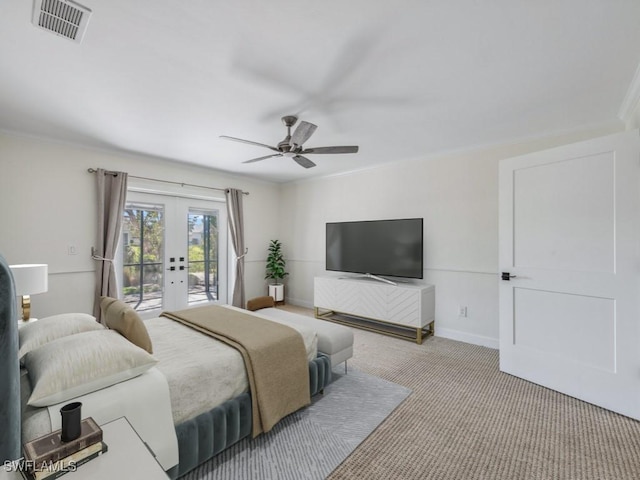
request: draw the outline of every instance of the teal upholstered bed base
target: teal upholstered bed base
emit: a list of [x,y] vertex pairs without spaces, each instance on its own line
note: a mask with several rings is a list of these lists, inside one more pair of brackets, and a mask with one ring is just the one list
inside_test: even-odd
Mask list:
[[[242,439],[250,435],[252,428],[251,398],[249,393],[245,393],[235,398],[230,400],[208,412],[202,414],[181,424],[176,427],[179,451],[179,465],[167,472],[171,478],[176,478],[186,473]],[[331,382],[331,366],[329,357],[319,353],[317,358],[309,363],[310,385],[310,392],[312,396],[323,391],[326,385]]]
[[[18,355],[18,334],[16,296],[14,283],[10,268],[4,258],[0,254],[0,465],[6,460],[15,460],[21,456],[20,374]],[[168,472],[170,478],[175,478],[186,473],[228,447],[250,434],[252,426],[251,399],[249,394],[245,393],[215,408],[181,424],[176,427],[179,447],[179,464]],[[310,394],[315,395],[331,382],[331,370],[329,358],[321,354],[309,364],[310,382]]]

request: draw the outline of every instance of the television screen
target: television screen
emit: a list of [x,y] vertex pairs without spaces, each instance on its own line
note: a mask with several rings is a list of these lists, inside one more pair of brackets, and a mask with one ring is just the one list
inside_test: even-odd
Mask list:
[[406,219],[326,223],[326,269],[332,271],[349,272],[385,276],[413,278],[423,278],[423,219],[419,218]]

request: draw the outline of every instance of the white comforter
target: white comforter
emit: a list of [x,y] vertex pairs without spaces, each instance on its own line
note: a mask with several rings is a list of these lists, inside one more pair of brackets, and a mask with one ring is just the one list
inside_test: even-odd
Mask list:
[[[176,425],[207,411],[248,390],[248,382],[241,354],[233,348],[184,325],[164,317],[144,320],[153,344],[153,355],[160,360],[156,367],[166,376],[170,388],[173,420]],[[304,326],[293,324],[281,322],[298,330],[303,339],[309,362],[317,356],[317,336],[314,330]],[[227,308],[239,310],[245,313],[252,313],[226,305]]]

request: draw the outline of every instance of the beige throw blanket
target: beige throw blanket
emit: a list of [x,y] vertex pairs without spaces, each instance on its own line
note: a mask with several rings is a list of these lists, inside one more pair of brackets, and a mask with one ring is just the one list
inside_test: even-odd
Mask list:
[[308,362],[303,339],[294,328],[219,306],[205,306],[174,312],[164,312],[160,315],[179,322],[213,337],[235,348],[242,354],[247,372],[252,398],[253,427],[252,436],[269,431],[280,419],[310,403]]

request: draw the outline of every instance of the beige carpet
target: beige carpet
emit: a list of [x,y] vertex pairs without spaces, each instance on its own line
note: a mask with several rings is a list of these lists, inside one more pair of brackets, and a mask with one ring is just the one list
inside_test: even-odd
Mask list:
[[[354,358],[348,362],[350,366],[410,388],[413,393],[327,478],[332,479],[366,479],[509,480],[532,479],[557,480],[640,480],[640,422],[619,415],[500,372],[498,368],[498,354],[495,350],[440,338],[429,338],[423,345],[355,329]],[[287,306],[285,308],[311,315],[310,310]]]

